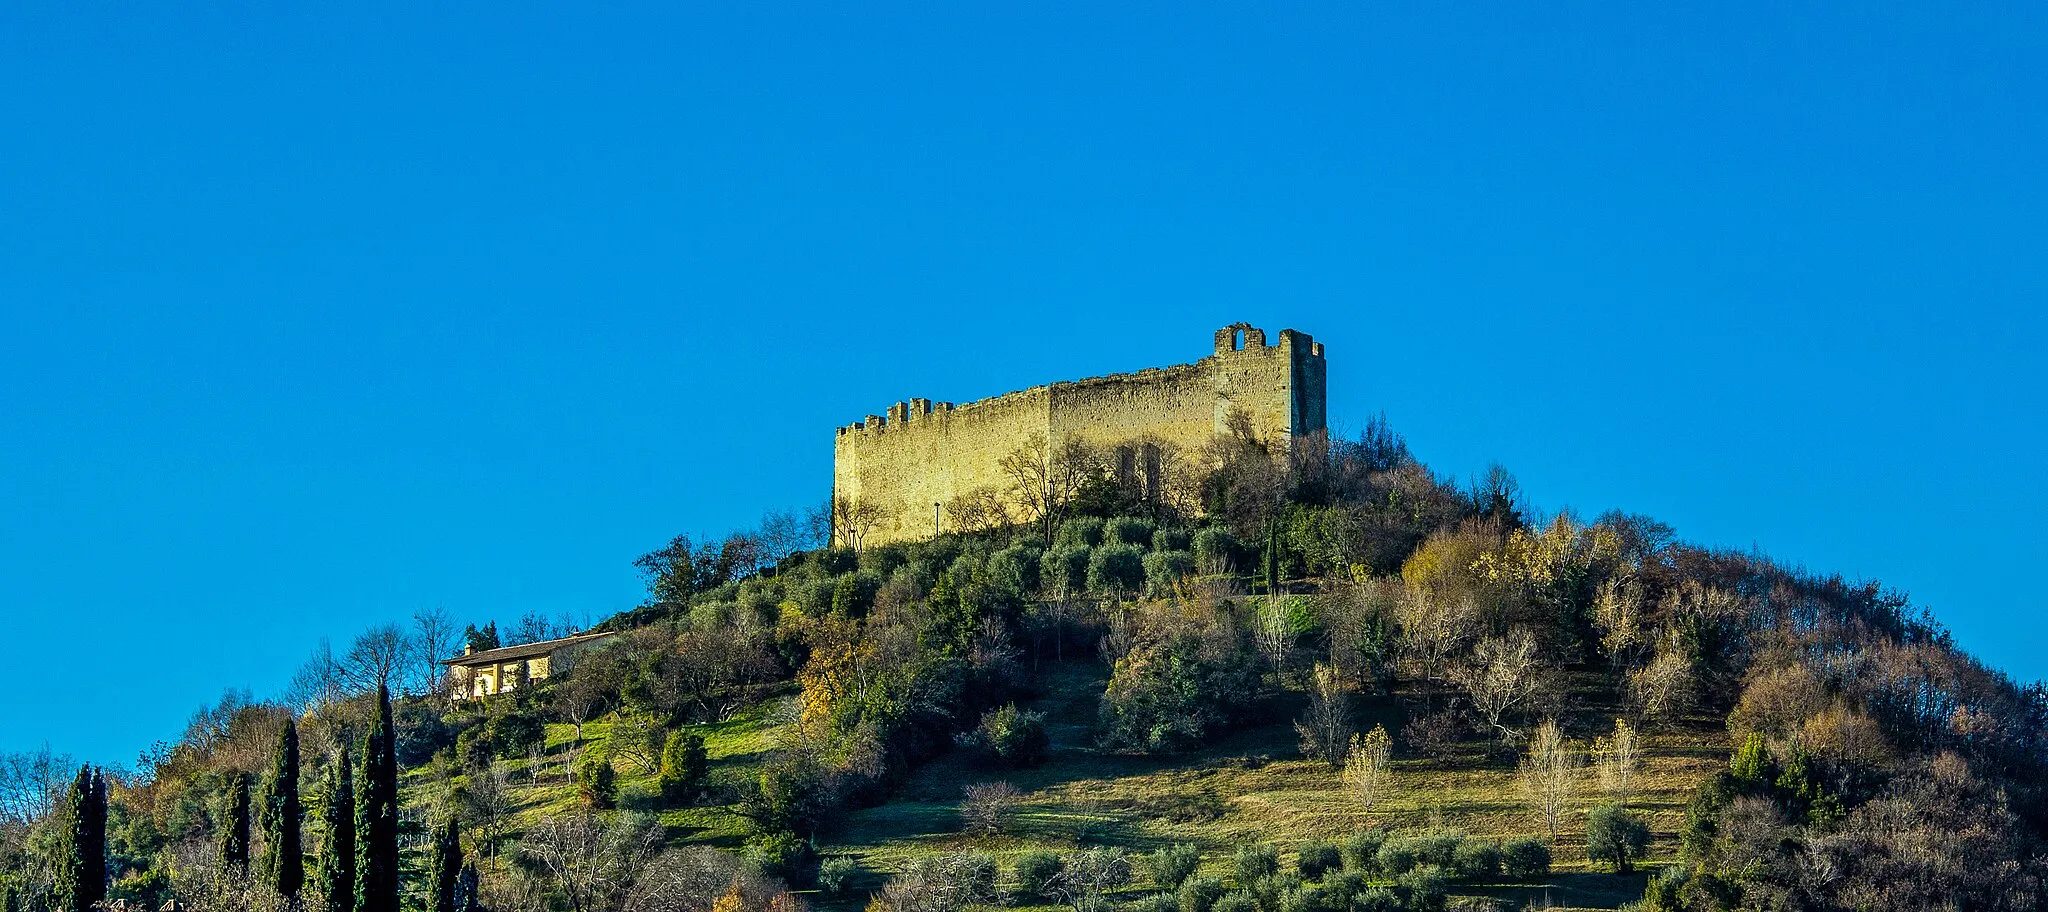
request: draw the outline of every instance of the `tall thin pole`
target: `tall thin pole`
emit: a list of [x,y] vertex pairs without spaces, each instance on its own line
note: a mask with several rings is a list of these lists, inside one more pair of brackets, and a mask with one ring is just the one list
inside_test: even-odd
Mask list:
[[940,533],[940,502],[934,502],[934,538],[938,537]]

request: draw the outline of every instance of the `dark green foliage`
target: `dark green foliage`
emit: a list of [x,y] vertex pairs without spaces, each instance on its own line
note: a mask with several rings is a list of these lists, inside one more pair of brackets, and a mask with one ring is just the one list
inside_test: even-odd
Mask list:
[[678,731],[669,733],[662,752],[657,782],[663,801],[674,803],[692,800],[702,791],[708,771],[708,756],[702,735]]
[[1396,878],[1394,890],[1406,912],[1444,912],[1447,895],[1447,885],[1443,874],[1435,868],[1420,868]]
[[1462,879],[1481,882],[1491,882],[1498,879],[1502,871],[1503,855],[1500,845],[1490,840],[1466,839],[1457,845],[1450,868]]
[[1342,863],[1340,849],[1333,843],[1320,840],[1311,840],[1300,844],[1297,848],[1296,869],[1303,878],[1312,881],[1320,881],[1326,873],[1340,868]]
[[235,772],[229,775],[228,786],[225,792],[216,835],[218,852],[222,863],[238,871],[246,871],[250,858],[251,805],[250,778],[247,773]]
[[1527,882],[1549,876],[1552,857],[1549,846],[1541,840],[1530,838],[1509,840],[1502,846],[1502,863],[1505,876],[1512,881]]
[[1209,908],[1209,912],[1260,912],[1261,906],[1259,898],[1253,893],[1247,890],[1239,890],[1218,896]]
[[1374,886],[1365,888],[1353,894],[1351,901],[1351,912],[1402,912],[1401,898],[1393,891],[1387,888]]
[[1198,875],[1185,880],[1176,891],[1176,898],[1179,912],[1213,912],[1219,901],[1225,894],[1224,884],[1216,878]]
[[835,856],[823,861],[819,867],[817,878],[819,889],[828,894],[841,894],[848,890],[859,873],[861,865],[852,858],[845,856]]
[[1147,857],[1147,869],[1154,885],[1157,889],[1168,891],[1177,890],[1199,868],[1200,854],[1196,846],[1189,844],[1175,844],[1160,847]]
[[1042,850],[1032,850],[1020,856],[1015,863],[1014,874],[1019,904],[1029,904],[1039,900],[1048,900],[1056,898],[1047,890],[1053,881],[1064,869],[1064,861],[1058,854]]
[[265,839],[262,872],[265,881],[282,897],[296,897],[303,885],[305,877],[301,831],[303,812],[299,791],[299,740],[295,721],[287,719],[281,730],[270,769],[263,783],[261,798],[260,823]]
[[1141,591],[1145,580],[1142,550],[1134,546],[1122,544],[1107,544],[1093,550],[1088,567],[1087,589],[1093,593],[1110,595],[1124,595]]
[[473,863],[465,861],[457,884],[455,908],[459,912],[481,912],[480,899],[480,881],[478,873]]
[[616,807],[618,795],[615,770],[610,757],[602,752],[593,750],[584,759],[578,771],[578,796],[585,806],[595,809],[608,810]]
[[1200,529],[1193,537],[1193,548],[1198,567],[1205,573],[1212,572],[1234,573],[1241,567],[1243,550],[1242,543],[1227,529],[1217,525]]
[[1259,661],[1245,632],[1223,618],[1172,625],[1143,638],[1117,663],[1099,710],[1098,737],[1108,747],[1152,753],[1172,753],[1192,749],[1239,719],[1259,690]]
[[414,767],[425,763],[437,753],[455,744],[460,730],[448,721],[442,712],[426,701],[415,701],[394,708],[397,756],[401,767]]
[[463,634],[466,646],[472,652],[478,652],[500,648],[501,642],[494,620],[485,624],[481,629],[473,625],[467,626]]
[[1375,828],[1368,828],[1355,833],[1346,840],[1342,850],[1346,869],[1364,875],[1370,875],[1378,872],[1377,854],[1387,840],[1386,831]]
[[1388,877],[1399,877],[1413,870],[1418,865],[1418,856],[1412,839],[1390,839],[1381,845],[1376,853],[1374,866],[1377,872]]
[[1195,572],[1196,562],[1193,554],[1184,550],[1156,551],[1145,554],[1142,561],[1146,583],[1146,593],[1152,597],[1165,597],[1172,594],[1177,584]]
[[67,794],[63,809],[65,827],[55,859],[56,865],[53,901],[57,912],[89,912],[107,896],[107,790],[104,774],[90,766],[80,768]]
[[1620,805],[1606,804],[1594,809],[1588,816],[1586,850],[1589,859],[1611,864],[1618,873],[1632,872],[1634,862],[1642,857],[1648,846],[1650,834],[1647,825],[1628,813]]
[[1410,843],[1413,847],[1418,865],[1430,865],[1446,869],[1452,867],[1457,849],[1465,841],[1461,835],[1450,833],[1435,833],[1411,838]]
[[1240,845],[1233,857],[1233,869],[1239,886],[1245,886],[1279,872],[1279,853],[1277,847],[1270,843]]
[[987,564],[986,571],[991,584],[1011,596],[1020,597],[1031,595],[1039,589],[1041,574],[1041,549],[1021,544],[1014,544],[991,555]]
[[1107,521],[1104,526],[1104,542],[1134,546],[1142,550],[1151,549],[1156,527],[1152,522],[1141,518],[1131,517],[1116,517]]
[[380,685],[377,698],[378,710],[376,721],[364,740],[362,772],[356,791],[356,830],[358,858],[356,868],[356,912],[399,912],[398,789],[393,724],[388,690]]
[[507,706],[502,711],[493,715],[486,724],[487,738],[491,750],[499,757],[513,759],[524,757],[533,746],[545,744],[545,722],[536,711]]
[[1077,596],[1087,591],[1087,581],[1091,550],[1084,546],[1057,546],[1045,553],[1041,570],[1043,585],[1057,596]]
[[451,817],[436,830],[430,859],[428,896],[429,912],[459,912],[462,896],[462,880],[467,869],[455,820]]
[[1093,548],[1103,544],[1105,523],[1102,518],[1090,516],[1081,516],[1069,519],[1061,523],[1053,543],[1055,548],[1069,548],[1076,547]]
[[356,813],[350,755],[345,750],[327,772],[325,793],[320,816],[326,834],[313,879],[314,893],[313,901],[331,912],[354,912],[357,862]]
[[1155,531],[1152,544],[1153,548],[1158,551],[1175,551],[1192,552],[1193,530],[1177,528],[1161,528]]
[[762,832],[780,832],[813,833],[837,807],[840,799],[825,771],[815,759],[798,756],[779,757],[764,765],[755,782],[755,789],[746,798],[746,812],[756,829]]
[[958,738],[962,745],[976,751],[986,764],[1000,768],[1024,768],[1037,766],[1045,760],[1049,746],[1049,739],[1044,727],[1042,714],[1021,711],[1012,703],[984,713],[975,730]]
[[811,847],[807,841],[786,831],[756,835],[747,841],[747,857],[762,874],[772,877],[789,879],[798,871],[810,855]]

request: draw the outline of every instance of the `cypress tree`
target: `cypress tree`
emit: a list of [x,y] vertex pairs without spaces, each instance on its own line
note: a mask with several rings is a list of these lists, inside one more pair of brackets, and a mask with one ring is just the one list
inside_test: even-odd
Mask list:
[[316,901],[328,912],[355,912],[356,856],[355,802],[353,790],[352,761],[345,747],[338,761],[328,769],[326,781],[326,798],[320,815],[327,833],[315,881]]
[[471,871],[465,864],[455,819],[451,816],[436,834],[429,897],[429,912],[458,912],[462,898],[463,877]]
[[250,844],[250,778],[247,773],[237,772],[231,774],[228,790],[223,800],[218,837],[220,855],[223,863],[239,872],[246,872],[249,860]]
[[464,861],[458,883],[458,888],[455,907],[458,912],[480,912],[479,877],[474,864]]
[[378,691],[378,717],[365,742],[361,781],[357,790],[358,861],[356,871],[356,912],[399,912],[399,851],[398,844],[397,779],[394,730],[388,689],[380,684]]
[[297,896],[304,882],[304,862],[302,846],[302,807],[298,789],[299,767],[299,741],[294,720],[287,719],[280,733],[271,768],[263,786],[260,817],[266,845],[262,868],[263,879],[280,895],[289,898]]
[[90,765],[81,767],[67,795],[65,813],[68,826],[63,835],[55,877],[56,909],[60,912],[88,912],[105,899],[107,883],[106,848],[107,795],[105,778]]

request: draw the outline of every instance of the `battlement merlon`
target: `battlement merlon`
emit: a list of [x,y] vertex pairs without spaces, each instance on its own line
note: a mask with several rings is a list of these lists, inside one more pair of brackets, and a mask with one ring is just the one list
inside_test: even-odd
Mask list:
[[[1214,354],[1191,363],[1063,381],[1017,390],[959,404],[914,397],[891,405],[882,416],[868,415],[861,421],[834,429],[838,436],[863,432],[883,433],[931,419],[944,419],[954,412],[988,407],[1063,387],[1155,382],[1171,372],[1199,369],[1218,358],[1249,355],[1260,357],[1286,356],[1303,362],[1298,367],[1313,373],[1319,400],[1325,347],[1308,333],[1288,328],[1278,331],[1278,345],[1268,344],[1266,331],[1241,321],[1214,332]],[[1300,421],[1290,421],[1290,429],[1297,434],[1323,427],[1320,414],[1305,429]]]

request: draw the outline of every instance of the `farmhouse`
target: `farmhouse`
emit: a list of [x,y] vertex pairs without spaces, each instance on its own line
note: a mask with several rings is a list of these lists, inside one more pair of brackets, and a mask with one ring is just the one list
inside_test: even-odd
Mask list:
[[452,696],[457,700],[479,698],[514,690],[526,683],[542,680],[557,672],[567,670],[573,663],[577,654],[616,635],[612,632],[597,632],[475,652],[466,647],[463,655],[444,661],[449,668],[449,687]]

